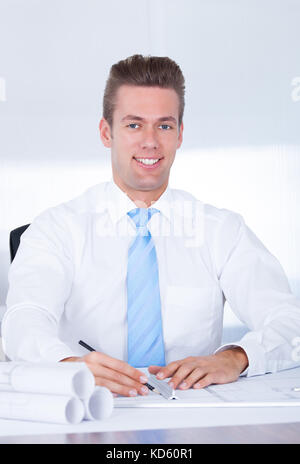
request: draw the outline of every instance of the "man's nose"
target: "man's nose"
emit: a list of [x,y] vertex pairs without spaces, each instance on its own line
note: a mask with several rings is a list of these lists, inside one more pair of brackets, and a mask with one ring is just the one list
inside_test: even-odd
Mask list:
[[159,146],[158,138],[155,129],[151,128],[150,128],[143,130],[141,145],[143,149],[157,149]]

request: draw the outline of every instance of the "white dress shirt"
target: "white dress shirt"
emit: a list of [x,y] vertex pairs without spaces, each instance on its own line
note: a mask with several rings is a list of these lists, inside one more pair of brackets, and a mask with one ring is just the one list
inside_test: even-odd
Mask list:
[[[249,359],[248,376],[266,373],[299,365],[299,361],[292,360],[293,341],[300,333],[300,301],[291,293],[288,281],[280,264],[247,226],[240,215],[226,209],[220,209],[200,202],[187,192],[168,188],[153,206],[161,212],[152,216],[148,226],[155,244],[158,261],[164,343],[167,363],[190,356],[208,355],[229,347],[221,345],[224,303],[226,299],[238,318],[249,327],[249,332],[233,344],[243,347]],[[77,341],[83,340],[97,350],[127,362],[126,278],[128,249],[136,234],[135,225],[126,213],[137,206],[111,181],[92,187],[75,199],[48,209],[36,218],[22,236],[18,252],[9,270],[9,289],[7,299],[7,308],[2,325],[4,351],[10,360],[43,361],[57,361],[70,356],[81,356],[88,353]]]

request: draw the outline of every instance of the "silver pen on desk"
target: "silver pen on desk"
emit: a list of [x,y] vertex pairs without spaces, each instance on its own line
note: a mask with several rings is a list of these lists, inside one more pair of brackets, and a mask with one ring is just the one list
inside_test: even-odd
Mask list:
[[294,387],[292,390],[295,392],[300,392],[300,387]]

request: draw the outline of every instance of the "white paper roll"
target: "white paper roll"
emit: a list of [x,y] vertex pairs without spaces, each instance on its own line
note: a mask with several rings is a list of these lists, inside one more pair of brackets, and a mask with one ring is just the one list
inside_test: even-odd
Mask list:
[[81,400],[78,398],[59,395],[44,395],[33,393],[7,392],[0,392],[0,418],[56,423],[65,424],[77,424],[81,422],[84,416],[84,407]]
[[48,363],[44,364],[32,363],[17,364],[10,372],[10,381],[11,385],[15,391],[26,392],[32,392],[58,395],[73,396],[77,396],[80,398],[89,398],[95,387],[95,382],[93,374],[84,363],[78,363],[70,368],[70,366],[62,366],[63,363]]
[[84,419],[91,420],[103,420],[107,418],[111,415],[113,408],[114,403],[112,394],[109,389],[104,387],[96,386],[94,391],[90,398],[83,399],[84,408],[85,410]]

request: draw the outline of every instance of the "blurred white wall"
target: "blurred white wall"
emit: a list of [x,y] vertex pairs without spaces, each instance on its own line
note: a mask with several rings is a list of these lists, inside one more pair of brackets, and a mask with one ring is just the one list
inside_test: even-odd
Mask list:
[[9,264],[8,237],[10,229],[29,222],[47,207],[69,199],[96,183],[110,178],[109,152],[101,144],[98,133],[98,125],[102,112],[102,95],[110,66],[115,62],[135,53],[170,56],[181,66],[186,79],[186,102],[184,143],[178,152],[171,176],[171,186],[188,190],[205,202],[239,212],[247,223],[283,265],[294,292],[300,295],[300,215],[298,209],[300,202],[300,65],[299,54],[300,32],[300,2],[296,0],[135,0],[128,2],[117,0],[0,0],[0,304],[4,303],[7,290],[7,273]]

